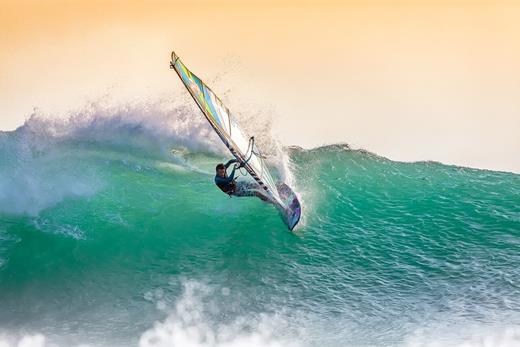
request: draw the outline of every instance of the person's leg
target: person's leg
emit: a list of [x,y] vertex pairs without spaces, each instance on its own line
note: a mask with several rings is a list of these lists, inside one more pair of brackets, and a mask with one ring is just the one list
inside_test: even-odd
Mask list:
[[257,182],[247,182],[239,181],[241,182],[237,182],[236,188],[234,194],[233,192],[233,196],[241,197],[250,196],[255,196],[259,198],[264,201],[269,201],[269,200],[266,195],[263,194],[263,191]]
[[235,190],[232,195],[238,197],[256,196],[255,192],[253,188],[252,183],[248,182],[241,181],[237,182],[236,181],[236,186]]

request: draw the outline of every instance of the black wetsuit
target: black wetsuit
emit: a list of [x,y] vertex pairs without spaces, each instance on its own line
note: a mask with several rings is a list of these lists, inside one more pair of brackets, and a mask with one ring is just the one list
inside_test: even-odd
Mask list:
[[[233,169],[230,176],[222,177],[217,174],[215,177],[215,184],[224,192],[228,194],[232,194],[235,190],[236,189],[236,185],[234,179],[235,169],[237,168],[233,168]],[[230,159],[225,165],[225,167],[226,171],[229,166],[238,161],[235,159]]]

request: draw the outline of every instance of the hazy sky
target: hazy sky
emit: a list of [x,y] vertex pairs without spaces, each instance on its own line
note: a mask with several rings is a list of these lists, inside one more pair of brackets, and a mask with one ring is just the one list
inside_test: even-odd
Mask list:
[[398,160],[433,160],[470,166],[520,172],[520,1],[431,1],[219,1],[215,0],[154,2],[146,1],[0,1],[0,129],[11,130],[22,124],[35,106],[45,112],[59,114],[109,92],[129,98],[148,98],[183,89],[175,73],[168,69],[169,52],[174,49],[188,67],[206,81],[221,77],[213,88],[217,94],[226,92],[225,101],[234,112],[266,112],[273,120],[275,134],[285,143],[309,147],[339,142],[346,142]]

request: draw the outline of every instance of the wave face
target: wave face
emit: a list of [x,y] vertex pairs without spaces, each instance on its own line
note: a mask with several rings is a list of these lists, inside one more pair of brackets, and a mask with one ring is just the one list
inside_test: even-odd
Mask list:
[[0,133],[0,346],[509,346],[520,344],[520,175],[455,167],[432,162],[398,163],[341,145],[306,150],[295,148],[280,150],[264,128],[255,130],[270,158],[278,175],[290,180],[304,203],[303,222],[295,234],[288,232],[274,208],[256,199],[231,199],[219,192],[212,182],[214,165],[227,157],[226,150],[202,119],[193,117],[195,110],[159,103],[112,107],[96,103],[62,120],[52,121],[36,114],[16,131]]

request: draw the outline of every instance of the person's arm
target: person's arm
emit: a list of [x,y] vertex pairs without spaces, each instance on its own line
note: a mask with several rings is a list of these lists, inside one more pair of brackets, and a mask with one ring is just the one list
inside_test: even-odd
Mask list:
[[230,165],[237,162],[237,159],[233,159],[229,160],[225,165],[226,170]]
[[228,178],[230,183],[234,178],[234,174],[235,174],[236,167],[234,167],[229,177]]

